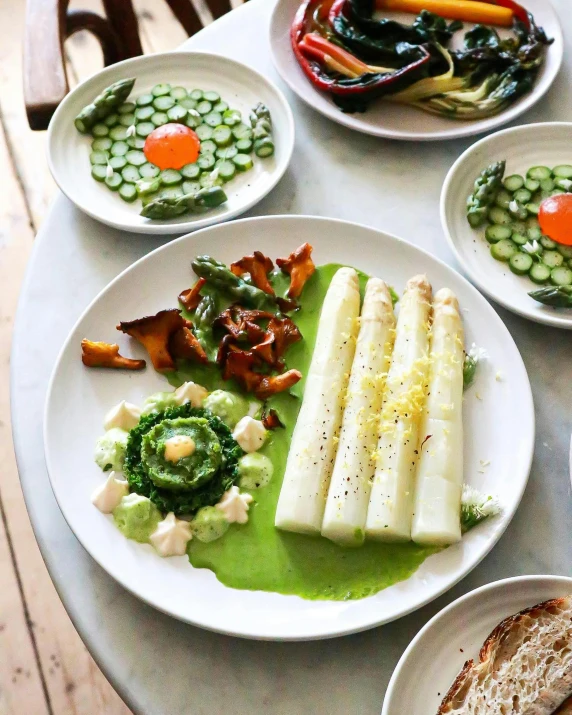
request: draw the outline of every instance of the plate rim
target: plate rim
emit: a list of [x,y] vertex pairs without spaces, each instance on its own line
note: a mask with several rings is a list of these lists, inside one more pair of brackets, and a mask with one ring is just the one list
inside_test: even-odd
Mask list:
[[425,623],[413,638],[399,659],[394,669],[386,690],[382,707],[381,715],[389,715],[389,709],[393,695],[393,691],[396,687],[398,679],[403,675],[403,671],[407,664],[408,659],[425,636],[438,622],[452,611],[470,601],[490,592],[498,590],[516,583],[540,583],[544,581],[561,581],[570,585],[572,591],[572,577],[559,574],[526,574],[497,580],[484,584],[460,596],[437,612],[430,620]]
[[329,628],[309,635],[299,634],[274,636],[235,629],[231,630],[178,614],[160,606],[130,586],[119,574],[111,573],[105,565],[93,555],[88,543],[78,536],[69,521],[52,482],[52,470],[48,437],[48,419],[56,377],[65,354],[78,327],[102,296],[106,293],[128,273],[137,266],[179,242],[200,240],[201,234],[224,226],[219,224],[188,233],[152,250],[128,266],[102,288],[82,312],[70,330],[57,356],[50,376],[43,408],[42,432],[45,461],[51,488],[59,508],[69,528],[87,552],[105,572],[130,593],[145,603],[174,618],[209,631],[251,640],[286,642],[296,642],[329,639],[366,631],[399,619],[421,608],[445,593],[467,576],[490,552],[498,542],[516,514],[529,480],[534,453],[536,422],[532,389],[524,361],[510,332],[498,314],[474,286],[454,268],[426,250],[395,235],[366,224],[322,216],[280,214],[243,218],[232,222],[232,224],[252,224],[278,220],[295,223],[308,221],[341,225],[349,228],[358,227],[384,236],[400,244],[405,244],[436,263],[447,271],[455,274],[478,299],[482,299],[491,316],[506,332],[506,336],[513,344],[521,363],[526,379],[525,390],[521,390],[521,397],[526,402],[530,423],[530,431],[526,459],[526,475],[520,486],[512,509],[475,559],[467,566],[459,571],[454,578],[411,606],[390,617],[384,617],[359,625]]
[[[507,123],[515,120],[528,111],[542,99],[551,88],[561,70],[564,54],[564,37],[560,18],[553,5],[551,0],[544,0],[546,11],[550,13],[556,29],[553,46],[556,45],[560,50],[558,54],[551,79],[540,91],[533,90],[518,104],[509,106],[506,110],[487,118],[470,122],[459,122],[454,129],[441,131],[430,134],[415,131],[404,134],[395,130],[389,130],[371,125],[355,126],[346,119],[346,114],[334,107],[327,111],[323,107],[317,108],[310,95],[306,96],[299,92],[295,82],[279,60],[275,47],[276,27],[283,27],[278,22],[277,17],[282,7],[293,0],[276,0],[270,19],[268,32],[270,49],[273,65],[281,78],[295,95],[309,107],[323,116],[353,131],[382,138],[401,141],[444,141],[469,137],[493,131]],[[480,126],[487,121],[491,121],[490,125]]]
[[[115,229],[137,234],[162,236],[167,235],[175,235],[179,236],[233,219],[249,210],[263,199],[273,190],[283,177],[291,161],[295,144],[295,122],[292,110],[282,90],[270,79],[245,63],[218,52],[189,49],[164,52],[157,52],[126,59],[104,68],[86,78],[70,91],[57,108],[51,119],[47,130],[46,151],[48,166],[51,174],[59,189],[76,207],[91,218]],[[150,65],[164,57],[180,57],[188,60],[189,55],[210,58],[227,62],[254,76],[259,81],[273,90],[278,98],[288,126],[288,134],[284,133],[285,158],[282,166],[277,166],[275,173],[262,193],[242,206],[236,208],[223,216],[206,216],[199,220],[168,224],[152,222],[139,226],[135,226],[107,219],[83,203],[76,201],[65,188],[53,156],[53,145],[55,130],[73,99],[87,84],[101,77],[116,73],[118,69],[144,64]]]
[[464,162],[488,143],[499,137],[522,133],[534,132],[539,128],[568,128],[572,137],[572,122],[538,122],[505,128],[488,135],[471,145],[457,158],[448,171],[442,186],[439,203],[439,209],[441,225],[447,242],[457,261],[472,283],[484,294],[509,311],[521,317],[536,323],[566,330],[572,330],[572,309],[569,317],[563,317],[557,313],[536,313],[531,309],[518,308],[508,299],[495,293],[482,283],[478,276],[466,262],[457,245],[462,239],[455,240],[450,229],[446,216],[448,204],[453,200],[453,185],[457,174]]

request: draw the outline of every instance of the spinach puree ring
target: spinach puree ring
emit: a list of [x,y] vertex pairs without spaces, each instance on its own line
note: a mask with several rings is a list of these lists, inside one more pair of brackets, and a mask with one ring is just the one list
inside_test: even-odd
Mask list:
[[[124,467],[124,473],[129,484],[130,491],[147,497],[164,513],[173,512],[177,515],[193,515],[199,508],[216,504],[227,490],[239,480],[237,459],[245,453],[232,436],[230,429],[217,417],[208,411],[201,408],[194,408],[188,403],[181,406],[171,407],[161,412],[142,416],[137,426],[129,432]],[[141,453],[143,437],[162,421],[188,417],[205,418],[218,439],[222,449],[221,466],[211,479],[203,485],[193,490],[176,492],[155,486],[148,474],[142,461]]]

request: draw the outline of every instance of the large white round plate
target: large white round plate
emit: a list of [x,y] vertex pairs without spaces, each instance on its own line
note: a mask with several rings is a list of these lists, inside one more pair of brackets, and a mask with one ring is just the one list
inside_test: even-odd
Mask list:
[[[300,68],[292,50],[290,38],[290,27],[301,0],[278,0],[270,22],[270,44],[274,63],[281,77],[298,96],[310,106],[329,118],[352,129],[372,135],[393,139],[424,141],[442,140],[470,136],[491,130],[513,120],[538,102],[550,87],[560,68],[563,55],[563,38],[558,18],[549,0],[522,0],[522,5],[532,12],[537,22],[554,41],[548,50],[545,63],[532,91],[497,115],[487,118],[471,121],[458,121],[430,114],[414,108],[383,101],[374,102],[365,113],[346,114],[339,109],[328,95],[315,89]],[[410,25],[414,16],[409,14],[384,13]]]
[[485,293],[508,309],[526,318],[555,327],[572,329],[572,309],[556,309],[542,305],[528,296],[528,292],[538,287],[527,276],[519,277],[511,272],[507,264],[492,259],[483,229],[472,229],[466,219],[466,201],[471,192],[475,180],[482,170],[495,161],[507,160],[506,176],[516,173],[523,174],[531,167],[537,165],[555,166],[559,164],[572,164],[572,123],[539,123],[507,129],[496,133],[479,141],[464,152],[451,168],[444,183],[441,195],[441,222],[448,241],[458,260],[472,281]]
[[404,715],[403,705],[407,704],[407,715],[425,715],[436,713],[442,700],[466,661],[470,659],[478,660],[480,647],[491,632],[504,618],[549,599],[561,597],[572,593],[572,578],[546,575],[515,577],[491,583],[472,591],[458,599],[434,616],[420,631],[407,648],[397,665],[387,689],[381,715]]
[[[134,58],[113,65],[86,80],[71,92],[59,106],[50,123],[48,131],[48,158],[50,169],[60,189],[84,212],[105,224],[131,232],[154,234],[180,234],[233,218],[248,210],[270,192],[284,174],[292,154],[294,143],[294,123],[291,110],[283,94],[274,84],[250,67],[220,55],[203,52],[171,52]],[[259,102],[267,104],[272,116],[275,154],[267,159],[255,159],[253,168],[224,185],[229,200],[224,204],[203,214],[187,215],[165,221],[153,221],[140,216],[141,205],[139,201],[128,204],[103,184],[94,180],[90,173],[90,137],[79,133],[74,126],[73,120],[82,108],[93,100],[104,88],[125,77],[136,77],[132,97],[149,91],[156,83],[167,82],[174,86],[183,86],[190,90],[197,87],[216,91],[232,107],[241,111],[246,121],[252,108]]]
[[[403,616],[444,592],[471,570],[486,555],[500,537],[515,512],[527,482],[533,450],[534,418],[531,390],[523,362],[509,332],[484,298],[463,278],[446,265],[412,245],[374,229],[332,219],[282,216],[242,220],[204,230],[174,241],[141,259],[115,279],[91,304],[72,331],[58,359],[49,388],[45,417],[45,454],[52,485],[61,510],[78,539],[103,568],[129,590],[152,605],[180,619],[210,629],[249,638],[291,640],[330,637],[366,629]],[[312,244],[317,265],[333,261],[354,266],[384,278],[400,292],[413,274],[426,271],[436,290],[446,285],[455,291],[464,310],[467,344],[476,343],[490,351],[490,363],[485,362],[474,386],[466,393],[464,409],[465,430],[464,461],[466,482],[499,497],[503,515],[472,530],[462,542],[427,559],[412,577],[367,599],[346,602],[306,601],[298,597],[226,588],[207,570],[194,570],[185,557],[160,559],[151,547],[124,539],[111,520],[93,507],[88,497],[104,476],[93,462],[94,443],[102,431],[103,415],[122,398],[137,404],[156,390],[169,389],[164,377],[149,369],[141,373],[85,369],[80,360],[80,342],[83,337],[119,343],[123,354],[144,357],[144,350],[114,329],[117,322],[176,306],[176,295],[192,281],[190,262],[194,256],[207,252],[226,263],[257,249],[272,257],[283,256],[306,240]]]

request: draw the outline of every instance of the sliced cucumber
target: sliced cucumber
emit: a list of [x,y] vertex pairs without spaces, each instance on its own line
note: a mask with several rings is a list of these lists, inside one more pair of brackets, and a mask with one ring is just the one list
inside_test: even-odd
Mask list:
[[92,176],[95,180],[100,182],[104,182],[107,176],[107,167],[101,164],[97,164],[92,166],[91,171]]
[[[510,226],[512,223],[512,219],[509,213],[505,210],[497,206],[493,206],[490,210],[488,215],[490,219],[494,224]],[[256,149],[256,143],[261,140],[257,140],[255,143],[255,151]]]
[[185,123],[189,128],[194,129],[198,128],[201,124],[201,120],[200,116],[196,116],[189,112],[185,120]]
[[552,250],[548,250],[543,252],[542,259],[543,263],[550,268],[558,267],[562,265],[564,261],[562,254],[557,251]]
[[155,125],[151,122],[140,122],[136,127],[136,131],[139,136],[145,138],[155,129]]
[[[215,128],[213,132],[213,140],[217,146],[221,147],[229,145],[232,141],[233,138],[231,130],[228,126],[218,124]],[[212,115],[206,115],[211,117]]]
[[125,141],[127,138],[127,128],[121,125],[117,125],[110,130],[109,133],[110,138],[115,142],[118,141]]
[[126,102],[119,106],[118,111],[117,109],[119,115],[124,114],[132,113],[134,112],[136,108],[136,104],[132,102]]
[[555,177],[565,179],[572,179],[572,165],[568,165],[564,164],[565,165],[559,165],[554,167],[552,171]]
[[197,102],[189,96],[186,97],[178,101],[178,104],[188,110],[193,109],[197,108],[196,107]]
[[210,126],[214,128],[222,124],[222,114],[214,111],[211,111],[203,117],[203,122]]
[[90,163],[93,165],[99,164],[100,165],[107,165],[108,161],[108,152],[104,151],[95,151],[90,153]]
[[115,141],[112,145],[110,152],[112,156],[124,156],[128,153],[129,149],[128,144],[124,141]]
[[126,141],[130,148],[139,149],[143,149],[145,145],[145,139],[135,136],[129,136]]
[[191,98],[197,102],[202,100],[204,95],[203,96],[203,91],[199,89],[193,89],[189,94]]
[[175,101],[172,97],[163,95],[155,98],[153,102],[153,105],[157,111],[165,112],[174,106],[175,106]]
[[173,198],[178,197],[183,195],[183,191],[181,187],[177,186],[169,186],[162,189],[159,195],[162,198]]
[[154,98],[152,94],[143,94],[136,99],[136,103],[138,107],[142,107],[147,106],[152,104]]
[[527,225],[525,221],[514,221],[512,224],[512,229],[514,233],[525,234],[526,234],[527,229]]
[[528,237],[530,241],[539,240],[542,238],[542,233],[539,227],[531,227],[527,229],[527,234]]
[[217,176],[216,178],[212,178],[212,172],[207,172],[202,174],[201,175],[199,181],[201,188],[210,188],[214,186],[219,186],[223,183],[221,178]]
[[229,107],[227,103],[223,101],[219,101],[214,104],[213,105],[213,111],[224,113]]
[[562,190],[568,193],[572,188],[572,179],[564,178],[557,178],[554,183],[557,188]]
[[133,184],[137,182],[141,177],[139,172],[136,167],[131,165],[127,165],[121,170],[121,175],[124,181]]
[[547,250],[552,250],[557,248],[557,243],[552,240],[548,236],[542,235],[539,240],[543,248]]
[[113,142],[109,137],[105,137],[96,139],[92,142],[91,147],[94,152],[101,151],[109,151]]
[[540,187],[540,181],[535,179],[527,178],[524,183],[524,187],[532,193],[537,192]]
[[236,146],[232,145],[227,147],[223,147],[216,150],[215,155],[218,159],[225,160],[230,160],[238,154],[238,150]]
[[143,179],[139,180],[136,184],[136,189],[139,196],[143,198],[156,193],[161,187],[161,183],[159,178],[150,178],[148,179]]
[[504,190],[500,190],[497,194],[495,198],[495,202],[497,206],[504,209],[508,209],[509,205],[513,199],[512,194]]
[[214,91],[205,91],[203,95],[204,99],[212,103],[216,103],[220,101],[220,97],[219,94]]
[[513,199],[520,204],[524,205],[531,202],[532,196],[531,192],[525,188],[522,188],[514,192]]
[[161,171],[159,176],[161,183],[165,186],[173,186],[178,184],[182,182],[182,175],[179,171],[172,169],[168,169]]
[[201,188],[200,182],[198,181],[187,180],[183,182],[182,187],[184,194],[193,194],[198,192]]
[[572,259],[572,246],[560,244],[557,245],[557,250],[567,259]]
[[510,192],[513,193],[520,189],[524,186],[524,178],[517,174],[515,174],[504,178],[503,183],[504,187]]
[[214,132],[213,128],[209,127],[210,126],[204,124],[200,124],[200,125],[196,127],[196,133],[198,137],[201,141],[210,140],[212,137]]
[[102,123],[96,123],[92,128],[92,133],[94,137],[104,137],[111,133],[110,132],[109,127]]
[[124,114],[119,117],[119,124],[128,127],[135,123],[135,114],[133,113],[126,113],[128,114]]
[[119,191],[119,196],[125,201],[129,203],[134,202],[137,198],[137,191],[135,185],[132,183],[125,183],[120,186]]
[[150,119],[154,126],[158,127],[168,123],[169,121],[168,115],[164,112],[157,112],[159,111],[153,113]]
[[181,86],[177,86],[172,88],[170,92],[170,96],[178,102],[188,97],[187,90]]
[[528,213],[526,208],[513,199],[510,203],[508,209],[511,216],[516,219],[521,221],[527,218]]
[[527,212],[532,215],[537,216],[539,212],[539,205],[534,203],[527,203],[525,209],[526,207]]
[[209,139],[201,142],[200,149],[200,154],[214,154],[217,149],[217,145],[214,141]]
[[533,215],[532,215],[527,218],[525,223],[527,228],[539,228],[539,222],[537,217]]
[[117,155],[119,156],[114,156],[110,157],[108,164],[116,171],[124,168],[127,164],[125,156]]
[[518,252],[518,246],[510,239],[503,239],[491,245],[490,250],[491,255],[497,260],[502,261],[509,261],[511,257]]
[[556,187],[552,178],[545,178],[540,181],[540,188],[542,192],[549,192],[551,191]]
[[228,160],[222,160],[218,166],[218,174],[221,179],[225,182],[229,181],[235,176],[236,172],[236,166],[232,161]]
[[260,158],[266,158],[272,156],[274,153],[275,148],[272,139],[269,137],[263,137],[263,138],[255,140],[254,145],[254,153]]
[[120,174],[116,172],[112,172],[114,173],[110,176],[106,176],[105,180],[105,184],[113,191],[117,191],[123,182],[123,180]]
[[523,275],[528,273],[533,264],[533,260],[531,256],[522,252],[518,252],[513,255],[509,258],[509,267],[511,271],[517,275]]
[[223,124],[233,127],[241,123],[242,119],[242,115],[241,115],[240,111],[233,109],[227,109],[223,114]]
[[[151,179],[156,177],[160,174],[160,169],[155,165],[151,163],[145,163],[138,167],[139,172],[142,178]],[[137,164],[134,165],[137,166]]]
[[545,166],[536,166],[530,168],[527,172],[527,178],[536,180],[541,181],[545,179],[549,179],[552,174],[551,170]]
[[109,115],[103,120],[104,124],[109,127],[115,126],[120,120],[119,114],[113,113]]
[[170,94],[172,88],[170,84],[165,83],[161,83],[154,86],[151,91],[152,95],[156,98]]
[[215,164],[215,158],[213,154],[207,154],[201,154],[197,161],[198,166],[204,171],[209,171],[213,169]]
[[155,112],[155,108],[152,106],[146,106],[138,108],[135,112],[135,115],[138,121],[147,121],[152,117]]
[[241,122],[232,127],[232,133],[234,137],[238,140],[247,138],[250,139],[252,138],[252,128],[245,123]]
[[551,273],[550,269],[542,263],[534,263],[530,269],[529,274],[529,278],[535,283],[540,284],[544,284],[549,280]]
[[167,111],[168,120],[172,122],[183,123],[187,115],[187,110],[179,105],[175,105]]
[[[550,192],[550,196],[555,196],[563,193],[567,193],[568,192],[563,189],[559,188],[555,188]],[[561,180],[564,181],[569,181],[567,180]]]
[[199,177],[201,170],[199,166],[195,163],[191,163],[186,165],[180,170],[182,175],[185,179],[189,179],[193,180]]
[[239,153],[234,156],[232,160],[238,170],[243,172],[248,170],[252,168],[253,164],[251,157],[247,154]]
[[550,273],[550,280],[554,285],[559,286],[572,285],[572,270],[565,266],[560,266],[552,269]]
[[235,145],[239,153],[248,153],[252,151],[253,147],[253,143],[251,139],[244,138],[237,141]]
[[201,115],[204,116],[208,114],[212,111],[212,104],[205,100],[199,101],[196,107],[196,111]]
[[[528,241],[528,237],[525,233],[521,233],[513,232],[510,238],[514,241],[513,242],[520,246],[521,246],[525,245]],[[505,228],[503,227],[496,227],[499,228]]]

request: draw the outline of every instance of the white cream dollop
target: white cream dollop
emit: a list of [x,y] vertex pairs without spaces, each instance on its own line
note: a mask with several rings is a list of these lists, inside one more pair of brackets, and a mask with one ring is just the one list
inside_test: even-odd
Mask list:
[[242,494],[237,486],[232,486],[229,490],[224,493],[219,503],[215,505],[218,510],[222,511],[227,522],[234,523],[245,524],[248,520],[249,504],[253,501],[253,497],[249,494],[244,492]]
[[105,430],[116,428],[122,429],[128,431],[137,425],[140,419],[142,413],[139,407],[126,401],[122,401],[112,408],[106,415],[104,421],[104,426]]
[[254,452],[261,448],[265,440],[267,431],[262,422],[247,415],[238,422],[235,427],[232,435],[242,449],[247,453]]
[[92,503],[103,513],[111,513],[119,504],[122,498],[129,493],[129,489],[128,482],[122,478],[116,472],[112,471],[107,480],[94,491],[91,497]]
[[191,528],[188,522],[177,518],[172,511],[163,520],[159,522],[156,529],[149,538],[158,553],[163,557],[185,554],[188,541],[192,538]]
[[165,441],[165,445],[164,458],[170,462],[174,463],[185,457],[191,456],[194,452],[196,448],[195,442],[190,436],[184,435],[175,435]]
[[174,393],[174,397],[175,401],[179,406],[190,402],[193,407],[197,408],[202,406],[203,401],[208,394],[206,388],[191,381],[183,383]]

